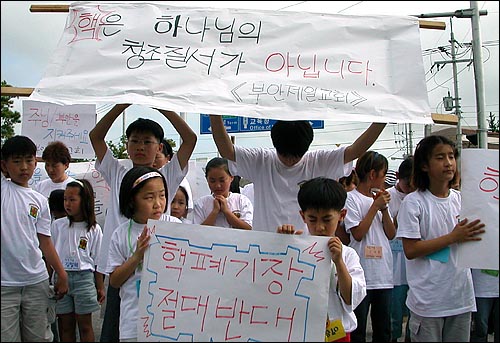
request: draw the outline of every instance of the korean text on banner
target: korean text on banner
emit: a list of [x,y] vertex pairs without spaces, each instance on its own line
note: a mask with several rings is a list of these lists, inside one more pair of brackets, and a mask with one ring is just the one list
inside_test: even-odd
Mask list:
[[96,123],[96,104],[74,105],[63,105],[27,100],[23,100],[23,117],[21,129],[21,134],[29,137],[33,140],[37,147],[36,157],[41,157],[44,149],[50,143],[54,141],[61,141],[67,146],[73,159],[91,159],[95,158],[95,154],[89,138],[89,133],[94,127]]
[[150,245],[145,254],[140,285],[138,331],[138,341],[174,341],[179,340],[220,342],[230,340],[243,342],[258,341],[276,341],[299,342],[324,340],[331,264],[331,257],[327,244],[329,237],[288,235],[273,233],[241,230],[150,220],[147,224],[151,235]]
[[102,3],[76,2],[71,5],[65,29],[42,79],[29,99],[64,104],[87,103],[131,103],[182,112],[208,113],[288,120],[298,119],[367,122],[432,123],[421,50],[418,18],[407,16],[362,16],[279,11],[176,7],[168,5],[147,3]]

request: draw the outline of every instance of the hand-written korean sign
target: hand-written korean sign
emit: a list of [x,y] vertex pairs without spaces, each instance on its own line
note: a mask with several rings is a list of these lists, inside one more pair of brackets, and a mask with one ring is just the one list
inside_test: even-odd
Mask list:
[[420,43],[418,18],[389,16],[350,16],[335,14],[179,7],[147,3],[76,3],[71,5],[65,30],[44,77],[31,95],[31,99],[67,104],[80,103],[131,103],[186,112],[232,115],[243,113],[249,117],[295,120],[300,119],[432,123],[427,95]]
[[462,186],[461,190],[462,206],[460,217],[462,219],[467,218],[471,221],[479,218],[485,225],[486,232],[481,235],[482,241],[462,243],[458,245],[458,264],[464,267],[499,270],[499,158],[497,150],[475,149],[464,149],[462,152],[462,167],[461,178]]
[[27,100],[23,100],[23,107],[22,134],[31,138],[37,146],[37,157],[41,157],[44,149],[50,143],[54,141],[62,141],[68,148],[73,159],[90,159],[96,157],[89,138],[89,133],[96,123],[96,106],[88,104],[86,105],[71,105],[63,106],[55,104]]
[[138,339],[140,341],[273,341],[324,341],[329,281],[331,270],[331,258],[327,245],[328,237],[284,235],[264,232],[257,232],[148,220],[148,227],[153,234],[144,261],[139,302]]

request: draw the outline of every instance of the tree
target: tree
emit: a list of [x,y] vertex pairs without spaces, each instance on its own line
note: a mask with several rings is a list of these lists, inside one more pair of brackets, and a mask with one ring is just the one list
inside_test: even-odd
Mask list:
[[[126,135],[121,135],[120,139],[118,144],[115,144],[111,141],[107,141],[108,146],[112,153],[114,157],[120,159],[124,159],[128,158],[128,155],[126,147],[127,139]],[[170,147],[175,148],[176,144],[172,139],[167,139],[167,142],[172,146]]]
[[122,159],[126,159],[128,158],[128,154],[126,149],[126,145],[127,139],[126,135],[122,135],[119,140],[119,143],[115,145],[112,141],[107,141],[108,146],[112,153],[115,158]]
[[[21,114],[17,111],[12,110],[13,105],[13,101],[11,96],[1,96],[1,142],[3,146],[5,140],[15,135],[14,129],[14,125],[21,122]],[[1,87],[11,87],[5,80],[1,80]]]
[[489,124],[489,131],[492,132],[499,132],[499,121],[491,111],[489,114],[489,119],[487,119],[487,120]]

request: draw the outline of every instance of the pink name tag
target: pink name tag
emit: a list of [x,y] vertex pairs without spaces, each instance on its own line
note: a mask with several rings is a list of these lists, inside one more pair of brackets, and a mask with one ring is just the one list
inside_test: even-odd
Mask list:
[[365,249],[365,258],[380,259],[382,258],[382,247],[380,246],[366,246]]

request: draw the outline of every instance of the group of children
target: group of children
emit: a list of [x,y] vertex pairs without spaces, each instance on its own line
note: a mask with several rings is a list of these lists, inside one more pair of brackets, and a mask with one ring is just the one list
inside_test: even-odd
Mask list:
[[[279,121],[272,127],[271,138],[275,149],[237,147],[233,145],[219,116],[211,115],[212,133],[221,157],[211,159],[204,170],[211,194],[192,200],[189,184],[183,186],[188,169],[188,163],[197,141],[197,136],[177,113],[158,109],[180,134],[182,143],[175,155],[167,148],[162,127],[152,120],[140,118],[129,125],[126,131],[128,154],[133,166],[126,168],[113,156],[104,139],[112,124],[128,105],[116,105],[101,119],[89,135],[97,158],[96,167],[110,187],[109,205],[103,230],[95,221],[93,188],[85,179],[73,179],[63,175],[52,178],[50,170],[64,174],[70,160],[48,149],[44,158],[49,179],[39,186],[40,194],[27,185],[36,167],[36,147],[28,137],[16,136],[6,141],[2,147],[2,341],[48,341],[52,339],[46,312],[39,310],[49,307],[49,281],[54,281],[60,340],[74,342],[77,323],[81,341],[94,341],[91,314],[107,301],[100,341],[137,341],[138,302],[143,258],[151,237],[145,226],[149,218],[189,224],[187,213],[193,208],[193,223],[248,230],[328,236],[332,270],[326,327],[341,325],[345,334],[334,338],[338,341],[365,341],[368,314],[370,309],[374,341],[389,341],[395,337],[405,303],[409,310],[409,327],[412,341],[469,341],[471,314],[477,309],[470,269],[456,267],[457,244],[479,240],[485,226],[476,218],[456,219],[460,209],[460,193],[450,188],[457,172],[457,150],[452,142],[441,136],[426,137],[416,147],[412,167],[400,168],[398,182],[394,189],[384,190],[384,181],[389,163],[384,156],[369,149],[386,125],[374,122],[352,145],[334,150],[308,151],[314,136],[308,121]],[[255,201],[229,190],[235,174],[253,182]],[[63,189],[64,216],[56,220],[56,207],[48,204],[56,195],[55,188]],[[358,184],[348,191],[338,180],[352,173],[354,159]],[[400,279],[405,265],[407,270],[405,280]],[[54,277],[49,279],[49,270],[53,269]],[[109,283],[105,294],[105,276]]]

